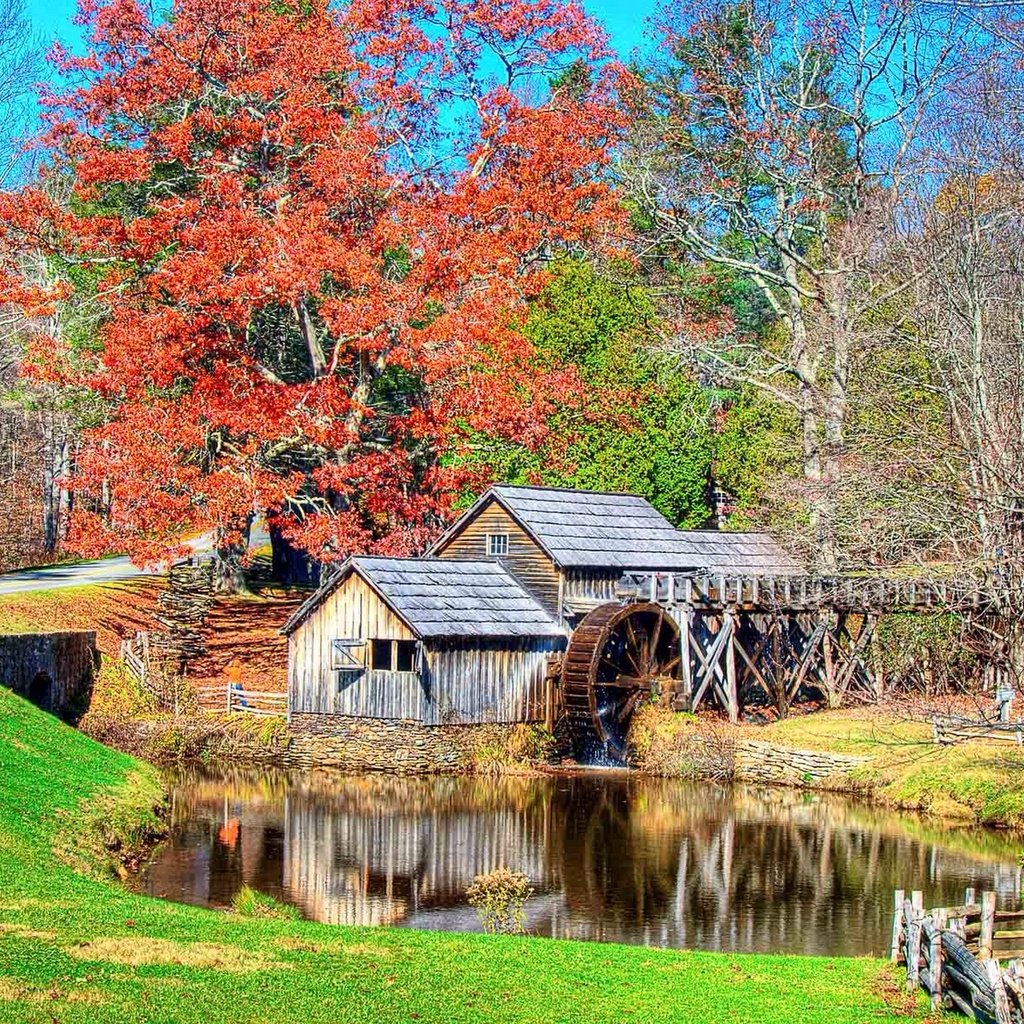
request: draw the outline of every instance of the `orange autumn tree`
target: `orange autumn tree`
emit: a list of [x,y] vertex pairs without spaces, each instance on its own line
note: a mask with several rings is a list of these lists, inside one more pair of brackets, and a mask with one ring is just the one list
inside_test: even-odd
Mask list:
[[[549,411],[579,386],[573,367],[545,367],[517,325],[553,254],[598,244],[602,225],[617,214],[602,175],[617,128],[604,38],[576,4],[552,0],[351,0],[335,11],[322,0],[179,0],[162,16],[132,0],[85,0],[78,15],[89,33],[87,55],[53,55],[69,86],[49,99],[51,168],[35,187],[0,198],[0,301],[20,304],[39,328],[26,353],[28,372],[88,392],[104,409],[101,421],[86,431],[71,483],[76,497],[71,544],[85,554],[125,548],[140,561],[162,557],[192,533],[215,531],[227,582],[253,511],[266,512],[277,535],[327,561],[362,549],[405,554],[420,548],[469,480],[459,456],[471,437],[513,437],[532,446],[543,443]],[[85,345],[53,329],[53,315],[86,303],[96,330]],[[43,257],[48,275],[26,275]]]

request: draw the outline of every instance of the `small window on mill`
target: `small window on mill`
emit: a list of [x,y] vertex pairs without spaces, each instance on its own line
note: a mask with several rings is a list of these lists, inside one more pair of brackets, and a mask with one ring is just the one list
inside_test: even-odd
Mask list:
[[506,533],[498,533],[496,534],[487,534],[487,554],[491,557],[503,557],[507,555],[509,550],[509,535]]
[[396,642],[396,670],[400,672],[411,672],[415,671],[416,648],[416,641],[401,640]]
[[379,671],[416,672],[416,640],[406,640],[376,639],[371,641],[371,669]]
[[389,639],[375,639],[371,641],[371,668],[374,670],[392,670],[392,641]]

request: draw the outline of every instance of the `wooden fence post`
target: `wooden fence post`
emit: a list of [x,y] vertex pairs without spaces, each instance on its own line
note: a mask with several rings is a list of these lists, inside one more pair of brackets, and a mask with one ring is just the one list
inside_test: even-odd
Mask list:
[[943,964],[942,943],[941,938],[947,922],[946,910],[937,910],[933,917],[933,929],[930,936],[929,949],[930,998],[932,1011],[939,1011],[942,1007],[943,999],[942,986]]
[[992,957],[995,925],[996,893],[987,891],[981,894],[981,916],[979,942],[979,959],[987,959]]
[[904,924],[904,910],[905,890],[896,890],[894,900],[894,915],[891,945],[891,959],[893,963],[899,963],[902,956],[902,945],[905,933]]
[[907,925],[907,992],[914,992],[920,986],[920,966],[923,914],[923,893],[919,891],[913,891],[911,897],[911,917]]

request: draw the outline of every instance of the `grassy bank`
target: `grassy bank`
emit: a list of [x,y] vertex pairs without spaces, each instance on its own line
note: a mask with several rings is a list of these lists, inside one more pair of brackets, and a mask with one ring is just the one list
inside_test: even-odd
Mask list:
[[857,1022],[897,1020],[882,998],[887,968],[875,961],[682,953],[619,946],[389,930],[335,928],[304,922],[248,918],[171,904],[130,894],[102,876],[104,859],[111,851],[121,860],[152,826],[157,784],[152,770],[61,725],[0,688],[0,878],[0,1021],[72,1024],[300,1022],[497,1021],[508,1022],[645,1021]]
[[933,730],[924,712],[912,717],[891,708],[875,706],[799,715],[765,726],[741,724],[733,726],[713,716],[676,713],[661,707],[645,707],[638,712],[631,728],[631,763],[640,770],[654,775],[693,779],[732,779],[737,746],[748,740],[791,749],[858,755],[871,761],[843,775],[831,775],[824,784],[830,789],[845,789],[892,809],[918,811],[944,819],[980,825],[1024,829],[1024,752],[1014,744],[973,741],[955,746],[937,746],[933,741]]
[[882,708],[861,708],[795,717],[758,730],[749,737],[790,747],[862,755],[873,760],[850,774],[852,784],[869,792],[872,798],[894,808],[921,810],[931,814],[988,825],[1024,828],[1024,751],[1012,744],[975,742],[939,747],[933,741],[931,725],[924,720],[913,720]]

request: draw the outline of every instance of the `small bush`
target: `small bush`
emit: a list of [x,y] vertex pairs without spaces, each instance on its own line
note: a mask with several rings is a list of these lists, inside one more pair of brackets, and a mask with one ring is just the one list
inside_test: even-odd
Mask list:
[[661,706],[648,704],[640,707],[633,718],[628,739],[630,764],[648,773],[661,776],[689,779],[731,780],[735,769],[735,742],[733,732],[728,725],[712,718],[702,719],[686,712],[676,712]]
[[553,736],[541,725],[518,724],[513,726],[493,726],[482,729],[472,755],[472,769],[478,774],[488,774],[495,775],[531,769],[551,761],[555,744]]
[[266,894],[260,892],[244,884],[232,901],[233,910],[241,916],[255,918],[281,920],[297,920],[301,917],[296,907],[281,902]]
[[524,904],[535,893],[526,874],[501,868],[494,871],[477,876],[466,891],[467,900],[476,911],[485,931],[494,934],[523,934],[525,919]]

